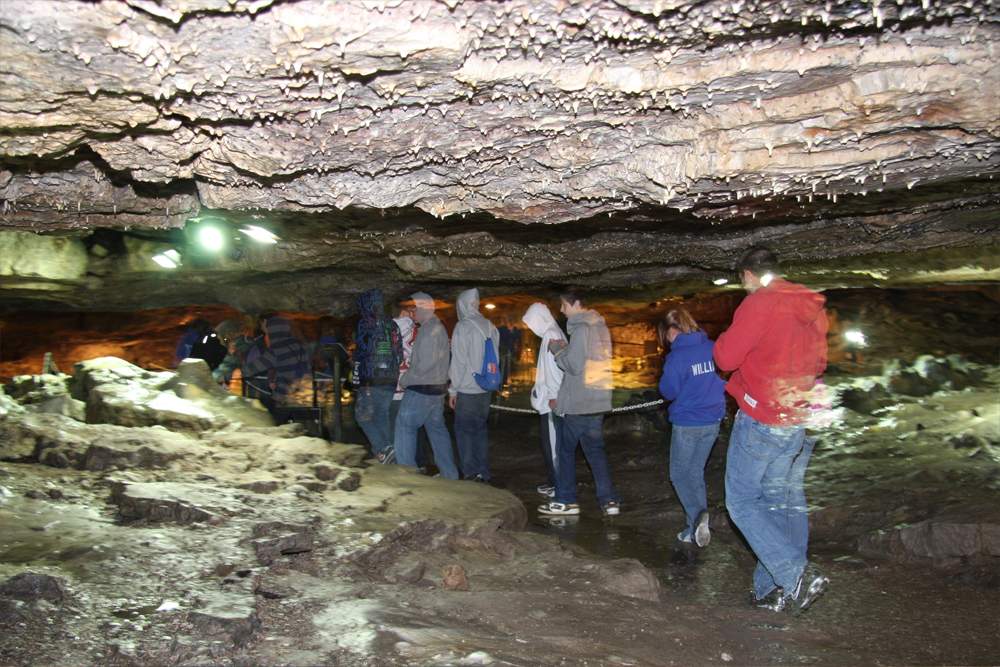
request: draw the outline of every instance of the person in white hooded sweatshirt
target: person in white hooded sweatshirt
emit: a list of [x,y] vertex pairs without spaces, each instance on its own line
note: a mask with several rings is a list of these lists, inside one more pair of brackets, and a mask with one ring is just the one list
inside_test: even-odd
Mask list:
[[499,350],[499,331],[479,311],[479,289],[473,288],[461,292],[456,299],[457,323],[453,331],[451,341],[451,359],[449,371],[449,406],[455,410],[455,421],[454,428],[460,468],[465,479],[481,483],[488,483],[491,477],[488,461],[488,431],[487,426],[492,392],[482,390],[473,376],[482,371],[485,342],[488,336],[493,340],[495,350]]
[[538,493],[551,498],[555,496],[556,476],[558,461],[558,444],[561,440],[562,418],[555,413],[559,389],[563,379],[564,371],[557,365],[553,353],[549,351],[549,343],[553,340],[565,341],[566,337],[554,319],[547,305],[538,301],[530,306],[522,319],[532,332],[541,338],[536,369],[535,383],[531,393],[531,405],[540,414],[543,455],[548,473],[547,483],[538,487]]

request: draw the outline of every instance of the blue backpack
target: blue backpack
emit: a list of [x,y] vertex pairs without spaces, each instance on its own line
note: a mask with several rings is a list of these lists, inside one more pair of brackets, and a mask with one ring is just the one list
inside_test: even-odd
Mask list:
[[488,335],[485,340],[482,367],[481,373],[472,373],[479,387],[485,391],[494,391],[500,387],[502,379],[502,374],[500,373],[496,348],[492,339]]

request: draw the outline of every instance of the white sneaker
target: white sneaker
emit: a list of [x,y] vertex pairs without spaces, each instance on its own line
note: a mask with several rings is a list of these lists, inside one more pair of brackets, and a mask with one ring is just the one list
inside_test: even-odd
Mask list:
[[694,540],[698,547],[704,547],[709,544],[711,535],[709,526],[710,516],[708,510],[703,510],[699,514],[695,523]]
[[552,502],[539,506],[538,511],[543,514],[564,515],[578,515],[580,512],[579,505],[575,503],[571,504],[568,504],[553,502]]
[[677,538],[680,542],[685,543],[693,543],[692,537],[688,536],[686,538],[683,530],[682,532],[678,533]]
[[555,487],[550,485],[542,485],[537,487],[537,492],[542,495],[550,498],[554,498],[555,494]]
[[611,501],[602,508],[605,515],[612,516],[619,515],[620,511],[619,503]]

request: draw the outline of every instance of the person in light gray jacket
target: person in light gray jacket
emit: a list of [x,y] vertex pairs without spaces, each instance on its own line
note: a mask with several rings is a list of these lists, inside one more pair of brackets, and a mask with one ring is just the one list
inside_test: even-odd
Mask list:
[[479,311],[479,289],[473,288],[459,294],[456,303],[458,322],[453,330],[451,342],[451,360],[449,372],[449,404],[455,411],[455,436],[461,472],[466,480],[489,484],[491,477],[488,461],[488,434],[487,423],[492,395],[492,391],[484,391],[478,384],[473,375],[482,372],[485,341],[492,338],[495,350],[499,351],[499,331]]
[[399,464],[418,467],[415,459],[417,431],[421,426],[425,426],[435,457],[435,462],[443,478],[458,479],[458,471],[454,462],[451,438],[444,421],[444,397],[447,392],[448,373],[450,357],[448,333],[442,322],[437,318],[433,299],[425,293],[417,292],[412,295],[420,331],[414,343],[408,371],[399,379],[399,385],[405,390],[395,422],[394,444],[396,460]]
[[551,498],[555,496],[556,474],[558,463],[558,445],[561,440],[562,418],[555,413],[558,393],[565,373],[557,364],[553,354],[549,350],[549,343],[553,340],[566,341],[565,335],[559,327],[546,304],[538,302],[530,306],[522,319],[532,332],[541,338],[537,359],[535,383],[531,393],[531,405],[540,414],[543,456],[548,474],[547,483],[537,487],[538,493]]
[[545,514],[579,514],[578,496],[576,487],[575,454],[578,444],[582,448],[594,476],[598,499],[603,512],[608,515],[618,515],[621,498],[612,485],[603,436],[603,413],[611,410],[612,378],[612,347],[609,332],[603,317],[596,311],[586,308],[583,296],[575,290],[566,290],[560,295],[561,311],[567,318],[567,329],[570,339],[569,344],[554,340],[549,343],[557,364],[565,373],[557,399],[556,412],[563,417],[563,438],[559,448],[555,500],[540,507],[539,511]]

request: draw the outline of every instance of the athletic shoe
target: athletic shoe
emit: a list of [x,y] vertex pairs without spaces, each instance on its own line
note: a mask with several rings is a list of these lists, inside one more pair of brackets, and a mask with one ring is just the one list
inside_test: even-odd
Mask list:
[[620,510],[619,503],[612,501],[604,505],[602,509],[605,515],[611,516],[615,516],[619,514]]
[[780,587],[776,587],[763,597],[758,598],[753,590],[747,592],[746,601],[752,607],[757,608],[768,609],[777,612],[781,612],[785,606],[785,601],[782,596]]
[[683,532],[678,533],[677,538],[680,542],[689,544],[693,543],[693,539],[689,536],[685,536],[685,531],[681,531]]
[[376,453],[377,458],[381,464],[386,465],[392,464],[395,460],[396,454],[393,446],[390,446],[380,452]]
[[790,593],[782,598],[786,612],[793,616],[798,616],[806,610],[822,593],[829,582],[829,578],[824,575],[812,565],[806,565],[795,586]]
[[490,486],[490,482],[480,474],[476,474],[466,479],[468,480],[465,481],[469,481],[485,485]]
[[539,506],[538,511],[543,514],[562,515],[578,515],[580,512],[579,505],[575,503],[569,504],[552,502]]
[[711,536],[709,526],[710,516],[707,510],[702,510],[699,514],[695,523],[694,540],[698,547],[704,547],[709,544]]
[[537,487],[537,492],[542,495],[550,498],[554,498],[555,494],[555,487],[550,485],[542,485]]

